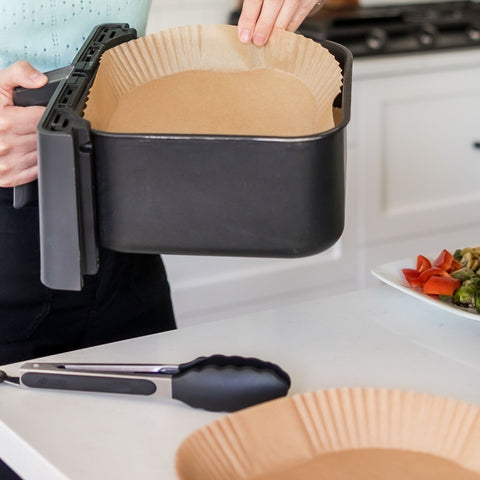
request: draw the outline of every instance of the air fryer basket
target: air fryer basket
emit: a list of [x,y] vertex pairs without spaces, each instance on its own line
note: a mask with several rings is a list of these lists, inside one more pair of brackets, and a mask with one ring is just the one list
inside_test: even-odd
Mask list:
[[42,283],[54,289],[81,290],[84,275],[98,272],[98,247],[124,252],[274,257],[297,257],[315,254],[332,246],[342,234],[344,223],[345,173],[344,134],[350,115],[351,70],[352,58],[350,52],[340,45],[327,41],[320,42],[337,58],[343,73],[343,89],[335,101],[335,107],[341,108],[342,117],[335,128],[317,135],[301,137],[274,137],[193,135],[131,134],[110,133],[94,130],[82,116],[89,90],[94,80],[101,55],[105,50],[136,37],[136,32],[126,24],[104,24],[94,30],[73,62],[71,72],[62,80],[49,102],[39,126],[39,194]]

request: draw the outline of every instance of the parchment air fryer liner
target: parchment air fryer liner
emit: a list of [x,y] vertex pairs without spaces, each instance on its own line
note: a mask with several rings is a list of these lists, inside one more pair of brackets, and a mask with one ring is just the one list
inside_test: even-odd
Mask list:
[[180,480],[343,480],[406,480],[478,480],[480,476],[480,410],[475,406],[445,398],[416,393],[382,389],[345,388],[313,392],[284,398],[246,409],[224,417],[192,433],[178,448],[176,460],[177,473]]
[[236,27],[224,25],[197,25],[177,28],[157,33],[119,45],[103,54],[94,85],[90,92],[84,116],[94,129],[122,133],[147,133],[296,136],[316,134],[334,128],[333,103],[342,86],[342,73],[337,60],[326,48],[302,36],[283,31],[276,31],[264,48],[241,44],[238,40]]
[[[56,90],[39,127],[39,188],[42,282],[51,288],[81,290],[83,275],[97,272],[99,247],[121,252],[274,257],[299,257],[321,252],[334,244],[343,232],[345,192],[345,129],[350,117],[351,53],[342,46],[328,41],[318,43],[293,33],[277,32],[264,49],[239,43],[234,26],[198,26],[178,28],[136,39],[136,32],[127,25],[109,24],[96,27],[73,63],[74,71]],[[211,74],[202,85],[216,84],[217,110],[206,100],[203,116],[216,118],[209,125],[230,129],[207,133],[204,123],[189,115],[189,102],[173,91],[162,97],[169,105],[155,102],[158,92],[165,93],[164,79],[170,88],[179,83],[190,95],[200,83],[198,75]],[[243,109],[243,115],[269,112],[259,121],[230,122],[237,112],[251,100],[253,106]],[[243,81],[244,95],[235,90],[244,74],[258,75],[257,82]],[[117,117],[113,132],[110,124],[126,99],[133,102]],[[271,85],[268,89],[249,90],[250,86]],[[140,131],[128,131],[143,121]],[[208,99],[201,91],[196,101]],[[274,130],[256,130],[260,125]],[[223,103],[230,105],[222,114]]]

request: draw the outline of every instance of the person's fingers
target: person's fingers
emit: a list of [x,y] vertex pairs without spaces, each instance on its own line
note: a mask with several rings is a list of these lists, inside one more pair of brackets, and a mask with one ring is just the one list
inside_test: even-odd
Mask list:
[[38,168],[37,151],[31,154],[32,159],[31,162],[33,166],[26,169],[19,173],[14,180],[15,186],[21,185],[32,182],[38,178]]
[[[28,135],[24,135],[21,142],[18,142],[18,138],[13,138],[6,136],[0,138],[0,187],[9,187],[28,182],[33,172],[30,168],[36,167],[38,159],[37,156],[37,137],[36,132]],[[23,173],[28,170],[29,172]]]
[[242,10],[238,24],[238,35],[241,42],[246,43],[252,42],[257,46],[263,46],[269,39],[274,28],[284,29],[290,31],[296,31],[307,16],[315,13],[320,9],[324,1],[312,0],[244,0]]
[[0,187],[10,187],[29,182],[36,178],[37,172],[36,168],[37,158],[37,134],[36,127],[46,107],[26,107],[4,106],[0,108]]
[[26,169],[19,173],[14,180],[15,186],[21,185],[32,182],[38,178],[38,168],[37,151],[31,154],[33,161],[32,159],[33,166]]
[[297,10],[300,6],[303,0],[288,0],[290,1],[285,1],[277,17],[275,24],[275,28],[286,29]]
[[37,149],[37,136],[35,132],[27,135],[22,136],[21,142],[14,136],[2,136],[0,139],[0,169],[4,174],[9,171],[18,171],[32,165],[24,157],[32,153],[35,153]]
[[0,137],[7,134],[22,135],[34,133],[36,132],[36,128],[46,108],[42,106],[33,106],[31,107],[0,107]]
[[293,32],[297,30],[304,20],[310,13],[315,7],[318,0],[303,0],[295,12],[286,28],[286,30]]
[[33,151],[26,152],[21,155],[11,155],[0,161],[0,187],[11,187],[30,182],[36,179],[38,174],[38,165],[37,167],[38,158],[36,147]]
[[[25,156],[31,153],[36,152],[37,148],[37,133],[25,135],[22,138],[22,144],[16,148],[16,152],[21,156]],[[33,165],[33,163],[28,163],[26,160],[23,166],[24,167]]]
[[37,179],[38,177],[37,155],[35,151],[35,157],[34,166],[26,169],[20,172],[13,178],[10,186],[12,187],[29,183]]
[[21,86],[25,88],[38,88],[46,84],[47,78],[44,74],[35,69],[32,65],[25,61],[19,61],[0,71],[0,106],[6,106],[13,105],[13,89],[18,86]]
[[263,46],[268,41],[280,11],[284,3],[284,0],[265,0],[264,2],[254,30],[252,41],[257,46]]
[[254,30],[263,5],[263,0],[244,0],[242,10],[238,22],[238,34],[239,38],[242,43],[250,43],[252,39]]
[[32,182],[38,178],[37,154],[36,152],[31,154],[32,158],[34,157],[33,161],[34,165],[23,170],[19,172],[12,173],[11,175],[0,175],[0,187],[4,188],[13,187],[24,184]]

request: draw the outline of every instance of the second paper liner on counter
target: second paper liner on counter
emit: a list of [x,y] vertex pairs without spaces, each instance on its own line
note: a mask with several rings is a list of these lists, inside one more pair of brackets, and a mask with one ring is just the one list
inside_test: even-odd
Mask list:
[[243,410],[222,418],[191,434],[178,448],[176,462],[178,478],[182,480],[351,480],[369,480],[373,478],[385,480],[480,480],[480,410],[475,406],[445,398],[416,393],[382,389],[345,388],[313,392],[280,399]]
[[335,126],[333,115],[333,101],[340,91],[342,83],[342,74],[338,63],[333,55],[321,45],[300,35],[283,31],[276,31],[266,46],[259,48],[252,44],[244,45],[239,42],[236,27],[225,25],[195,25],[170,29],[121,44],[105,52],[89,95],[84,115],[94,129],[122,133],[160,133],[298,136],[315,134],[329,130]]

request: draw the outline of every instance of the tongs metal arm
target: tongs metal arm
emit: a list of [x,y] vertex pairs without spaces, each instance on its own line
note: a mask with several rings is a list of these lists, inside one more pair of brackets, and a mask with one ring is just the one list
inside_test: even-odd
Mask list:
[[166,374],[173,375],[179,373],[179,365],[169,364],[130,364],[96,363],[66,363],[64,364],[52,364],[69,371],[101,372],[105,373],[109,372],[114,373],[157,374]]

